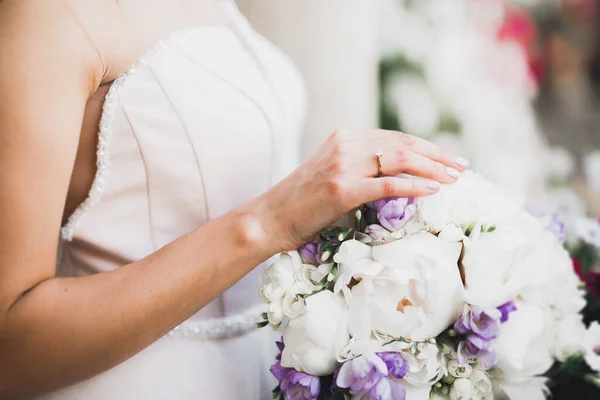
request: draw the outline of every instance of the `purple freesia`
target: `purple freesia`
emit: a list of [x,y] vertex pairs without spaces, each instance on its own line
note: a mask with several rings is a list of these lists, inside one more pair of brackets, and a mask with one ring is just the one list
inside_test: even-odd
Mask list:
[[488,308],[473,306],[464,308],[463,315],[454,323],[454,330],[460,335],[466,336],[458,345],[457,358],[460,363],[465,363],[469,359],[476,358],[479,363],[486,369],[492,368],[496,364],[497,360],[496,352],[492,346],[492,340],[497,337],[500,329],[500,325],[508,320],[510,313],[517,310],[516,305],[512,301],[495,308]]
[[493,339],[497,337],[499,331],[502,315],[501,311],[495,308],[471,307],[465,309],[462,316],[456,322],[454,326],[457,333],[465,335],[471,333],[473,333],[485,339]]
[[321,389],[320,378],[300,371],[292,370],[280,382],[280,388],[284,394],[287,400],[317,400]]
[[405,375],[408,368],[407,362],[403,359],[399,353],[385,352],[373,354],[366,354],[351,360],[345,362],[337,372],[335,376],[335,385],[340,388],[348,388],[351,394],[363,394],[360,400],[404,400],[406,395],[405,387],[396,379],[401,379]]
[[400,229],[405,223],[409,219],[416,214],[417,207],[415,197],[410,197],[408,198],[393,198],[383,199],[368,203],[367,206],[377,212],[377,218],[382,226],[392,232]]
[[309,242],[300,248],[300,255],[304,263],[313,265],[318,266],[320,263],[317,259],[319,252],[318,244],[313,242]]
[[501,313],[502,315],[500,321],[502,323],[504,323],[508,321],[510,313],[515,311],[518,309],[513,301],[510,301],[498,307],[498,309]]
[[404,378],[408,370],[408,363],[399,353],[395,352],[380,352],[375,354],[382,359],[386,365],[390,374],[395,378],[400,379]]
[[320,378],[303,372],[297,371],[292,368],[286,368],[281,365],[281,354],[284,348],[283,340],[275,343],[280,351],[276,358],[276,363],[271,366],[270,371],[279,382],[279,387],[284,394],[287,400],[317,400],[319,396],[321,388]]
[[466,340],[459,343],[457,351],[457,361],[462,364],[467,363],[469,359],[474,359],[475,357],[484,369],[489,369],[494,367],[497,362],[497,356],[495,351],[491,345],[491,341],[477,337],[476,335],[469,335]]

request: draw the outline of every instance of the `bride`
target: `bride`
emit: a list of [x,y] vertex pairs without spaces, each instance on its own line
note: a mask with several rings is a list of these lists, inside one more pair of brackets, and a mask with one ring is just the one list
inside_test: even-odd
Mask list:
[[336,131],[308,161],[296,168],[296,148],[304,116],[304,89],[295,68],[274,47],[252,31],[231,0],[1,0],[0,9],[0,215],[0,398],[89,399],[268,399],[273,385],[267,370],[276,351],[271,331],[253,329],[261,310],[257,293],[260,264],[277,252],[295,248],[360,203],[391,196],[422,196],[436,193],[441,183],[453,183],[468,162],[430,143],[395,131]]

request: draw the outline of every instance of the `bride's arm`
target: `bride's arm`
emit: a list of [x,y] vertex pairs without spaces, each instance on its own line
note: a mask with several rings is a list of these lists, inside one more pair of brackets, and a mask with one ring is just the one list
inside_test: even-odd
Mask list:
[[59,1],[9,1],[0,2],[0,212],[1,217],[0,230],[0,398],[5,399],[29,395],[77,381],[112,367],[144,348],[212,300],[259,263],[277,251],[272,241],[263,240],[261,227],[266,221],[256,222],[254,206],[237,210],[191,233],[146,259],[111,272],[87,277],[55,279],[55,264],[59,230],[68,186],[76,152],[85,103],[97,85],[103,70],[98,54],[66,9],[57,6]]
[[[101,62],[95,48],[59,0],[1,0],[0,5],[0,214],[2,218],[0,225],[0,398],[24,397],[67,385],[111,368],[149,345],[222,293],[262,261],[278,251],[296,248],[322,228],[334,222],[345,212],[362,203],[384,197],[431,195],[439,189],[437,182],[450,183],[456,181],[456,169],[463,170],[465,164],[450,153],[428,142],[395,132],[373,131],[357,134],[341,131],[331,137],[311,159],[268,193],[218,219],[205,224],[146,258],[111,272],[76,278],[55,278],[55,264],[59,230],[86,101],[98,85],[102,71]],[[404,172],[432,180],[411,180],[388,177],[374,178],[379,173],[374,152],[381,148],[384,152],[382,167],[387,176]]]

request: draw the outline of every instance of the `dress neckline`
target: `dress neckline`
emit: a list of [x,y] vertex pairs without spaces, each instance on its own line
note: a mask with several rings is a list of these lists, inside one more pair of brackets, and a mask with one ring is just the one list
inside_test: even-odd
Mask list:
[[235,35],[228,26],[193,26],[178,29],[158,40],[153,44],[128,68],[110,83],[110,87],[105,96],[100,119],[96,155],[96,172],[86,199],[78,205],[68,218],[66,223],[61,228],[61,238],[66,241],[71,241],[82,216],[100,201],[106,180],[110,162],[108,148],[112,134],[114,120],[116,113],[118,94],[122,89],[140,70],[144,70],[151,62],[162,54],[164,50],[169,48],[178,40],[195,33],[201,33],[219,35]]

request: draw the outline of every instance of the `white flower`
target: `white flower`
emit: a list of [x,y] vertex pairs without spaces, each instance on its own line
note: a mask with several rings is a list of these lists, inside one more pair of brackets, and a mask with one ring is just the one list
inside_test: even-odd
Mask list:
[[406,400],[440,400],[445,398],[441,397],[436,394],[430,395],[431,391],[431,385],[425,386],[414,386],[409,384],[405,384],[406,394]]
[[288,292],[294,284],[295,271],[301,266],[301,259],[299,253],[295,252],[283,253],[271,264],[266,269],[261,279],[262,287],[260,291],[261,295],[269,305],[267,314],[269,323],[275,327],[279,326],[285,318],[284,307],[284,300],[287,296],[286,302],[290,308],[292,300]]
[[519,295],[528,303],[546,307],[552,306],[566,314],[577,313],[585,304],[582,297],[583,293],[577,288],[579,281],[573,270],[570,257],[556,237],[542,228],[533,217],[522,212],[500,226],[490,233],[482,233],[478,238],[466,241],[462,263],[464,271],[466,294],[465,298],[468,303],[481,306],[498,306],[507,302]]
[[600,151],[597,150],[585,156],[583,160],[583,167],[587,185],[593,190],[600,194]]
[[498,358],[497,367],[503,371],[506,380],[521,380],[525,378],[543,374],[551,367],[554,361],[551,353],[552,335],[548,333],[548,328],[551,324],[551,314],[538,307],[527,305],[522,302],[516,302],[517,310],[511,313],[508,321],[501,325],[498,337],[494,343]]
[[450,390],[450,400],[472,400],[472,394],[473,388],[472,382],[468,379],[464,378],[460,378],[455,380]]
[[261,295],[270,302],[276,301],[282,299],[285,295],[287,291],[293,284],[295,280],[294,277],[296,270],[301,266],[301,259],[299,254],[295,251],[292,252],[280,254],[278,259],[268,266],[263,275],[261,281],[262,286],[261,291]]
[[548,149],[545,158],[544,168],[547,175],[551,178],[559,182],[566,182],[574,170],[575,162],[573,157],[568,150],[562,147],[553,147]]
[[337,295],[329,291],[324,291],[306,298],[306,313],[299,317],[290,321],[283,334],[283,339],[285,346],[282,354],[281,365],[314,375],[323,376],[333,373],[338,364],[337,360],[343,348],[347,346],[349,339],[347,324],[347,310],[343,295]]
[[389,88],[391,100],[396,106],[399,119],[402,124],[402,128],[406,131],[422,137],[427,137],[435,133],[440,121],[440,112],[438,103],[423,79],[415,74],[405,73],[396,77],[390,84]]
[[[506,381],[500,383],[498,389],[498,394],[500,398],[507,397],[510,399],[518,400],[522,399],[525,400],[546,400],[547,398],[548,390],[546,384],[546,378],[540,377],[536,377],[531,379],[512,382]],[[501,396],[502,393],[505,396]]]
[[585,360],[589,367],[598,373],[600,373],[600,324],[595,320],[589,327],[585,333],[583,345],[585,353]]
[[334,256],[334,260],[338,265],[338,274],[334,289],[335,294],[342,291],[347,298],[351,292],[348,286],[353,278],[357,280],[364,278],[374,277],[381,272],[383,266],[372,259],[372,247],[368,245],[355,240],[349,240],[342,243],[337,254]]
[[469,378],[474,369],[468,363],[462,364],[455,360],[450,360],[447,365],[448,371],[453,377],[458,378]]
[[485,372],[479,369],[474,369],[469,378],[472,384],[473,389],[472,396],[473,400],[489,399],[493,398],[493,388],[492,383],[490,379]]
[[349,309],[349,327],[352,335],[358,338],[369,339],[372,332],[377,331],[396,337],[400,336],[414,340],[424,340],[435,337],[450,326],[461,314],[464,303],[463,298],[463,288],[457,263],[462,247],[460,243],[444,241],[428,233],[420,232],[401,240],[372,248],[373,258],[385,267],[380,274],[370,279],[364,279],[353,287],[348,301]]
[[579,218],[574,221],[575,234],[580,238],[586,243],[595,247],[600,248],[600,223],[595,219],[583,217],[584,218]]
[[[418,343],[417,350],[413,355],[413,351],[404,351],[402,354],[408,365],[408,369],[404,379],[408,384],[418,387],[426,386],[430,387],[432,381],[437,381],[442,378],[446,371],[444,365],[443,355],[436,344],[426,343]],[[394,352],[394,343],[388,347]],[[398,351],[403,347],[402,344],[398,343]]]
[[419,198],[417,202],[419,215],[431,232],[438,233],[449,225],[458,225],[465,231],[471,226],[476,225],[490,227],[505,221],[521,211],[523,200],[504,191],[499,187],[487,181],[479,175],[471,171],[464,172],[458,182],[452,185],[443,185],[441,189],[436,195]]
[[552,350],[553,355],[560,361],[563,362],[572,355],[578,352],[582,349],[582,345],[586,330],[585,326],[583,322],[583,318],[581,314],[571,314],[555,322],[555,338]]

